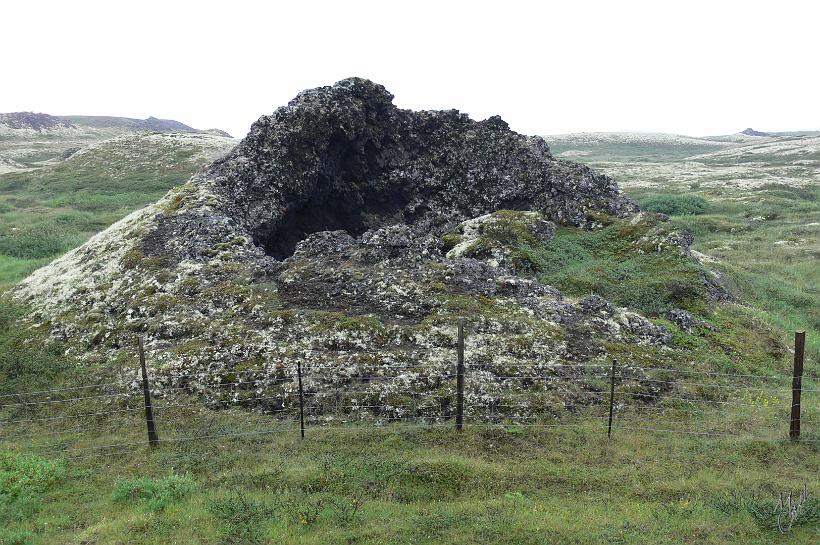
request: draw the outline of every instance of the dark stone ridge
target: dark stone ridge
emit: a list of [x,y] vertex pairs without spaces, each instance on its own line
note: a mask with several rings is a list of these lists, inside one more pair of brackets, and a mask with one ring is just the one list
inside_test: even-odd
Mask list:
[[248,135],[229,156],[213,165],[209,173],[233,207],[229,215],[243,226],[268,255],[281,260],[292,254],[298,242],[313,232],[343,230],[354,236],[381,225],[406,223],[419,232],[439,234],[463,220],[502,209],[542,211],[546,217],[560,224],[587,225],[591,211],[623,216],[636,212],[637,206],[622,194],[612,179],[577,163],[555,160],[543,138],[516,134],[497,116],[479,122],[456,110],[416,112],[397,108],[385,87],[363,79],[350,78],[330,86],[305,91],[272,115],[259,118]]
[[672,309],[666,313],[666,317],[684,331],[688,332],[692,332],[693,328],[699,327],[714,331],[715,327],[710,322],[696,318],[690,313],[688,311],[681,309]]
[[757,131],[752,128],[748,128],[744,130],[740,133],[749,136],[754,136],[761,137],[772,136],[768,133]]
[[13,112],[11,113],[0,113],[0,123],[4,124],[13,129],[32,129],[39,132],[45,129],[60,128],[58,127],[71,128],[72,124],[57,117],[45,113],[23,112]]

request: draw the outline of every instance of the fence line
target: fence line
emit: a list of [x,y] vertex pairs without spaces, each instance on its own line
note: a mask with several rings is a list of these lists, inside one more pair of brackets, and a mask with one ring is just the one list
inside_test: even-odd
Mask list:
[[[745,378],[768,380],[791,380],[788,375],[737,374],[675,368],[631,366],[625,364],[624,369],[648,372],[660,372],[694,374],[732,378],[736,379]],[[550,364],[544,365],[543,361],[533,360],[529,363],[489,363],[475,364],[468,367],[474,370],[484,370],[483,367],[499,367],[506,368],[519,367],[542,370],[563,369],[588,369],[595,368],[607,370],[611,364]],[[112,382],[91,384],[51,389],[0,394],[0,398],[21,397],[97,388],[112,387],[126,387],[137,380],[136,376],[126,381]],[[370,364],[374,368],[382,370],[395,369],[440,369],[444,366],[428,364],[404,365],[390,365]],[[264,381],[277,380],[267,377],[248,381],[239,381],[219,382],[202,385],[212,387],[223,385],[253,384]],[[238,375],[259,374],[271,371],[271,369],[254,369],[235,371],[220,371],[226,375]],[[208,376],[208,372],[200,371],[199,372],[174,375],[175,380],[190,378],[201,378]],[[172,387],[164,387],[163,390],[181,390],[190,388],[194,386],[176,386]],[[820,377],[803,375],[804,380],[820,380]],[[302,367],[307,374],[311,371],[310,365]],[[803,392],[811,391],[817,393],[820,389],[802,389]],[[283,377],[279,380],[288,381],[293,377]],[[278,370],[284,370],[288,367],[280,366]],[[360,367],[366,367],[368,364],[361,364]],[[789,383],[782,386],[788,388]],[[645,378],[641,380],[651,380]]]
[[[230,386],[254,385],[258,388],[269,388],[279,382],[283,384],[293,384],[293,377],[286,377],[272,382],[268,379],[257,379],[249,381],[198,383],[191,385],[168,387],[164,387],[158,393],[164,398],[168,392],[183,391],[190,394],[207,393],[211,389],[224,388]],[[622,381],[648,382],[660,384],[670,384],[676,386],[689,386],[709,388],[732,388],[736,391],[748,390],[753,391],[780,392],[789,386],[777,387],[756,387],[752,386],[686,382],[682,381],[656,379],[626,375],[617,376]],[[0,408],[48,405],[97,399],[125,397],[140,395],[140,390],[128,391],[90,396],[0,404]],[[535,380],[543,380],[559,378],[567,378],[547,375],[501,375],[491,374],[489,378],[504,380],[518,379]],[[357,375],[346,378],[351,381],[357,380],[367,382],[375,382],[381,380],[395,380],[397,376],[381,375]],[[818,388],[801,388],[803,394],[820,392]],[[27,394],[6,394],[6,396],[14,396],[21,397]],[[487,372],[479,369],[471,368],[472,371]],[[605,373],[602,377],[609,374]],[[96,386],[92,385],[87,388]]]
[[[54,449],[37,452],[41,456],[57,456],[71,460],[84,459],[130,453],[132,448],[147,444],[144,440],[97,446],[66,449]],[[641,426],[615,426],[613,431],[638,431],[663,434],[695,436],[704,439],[747,441],[760,441],[780,444],[784,439],[751,435],[714,432],[703,432]],[[290,427],[263,429],[221,434],[212,434],[178,437],[163,440],[163,443],[175,444],[224,439],[230,439],[272,435],[277,434],[291,434],[295,437],[300,431],[299,425]],[[598,428],[604,431],[607,427],[602,423],[608,417],[600,417],[601,423],[597,426],[592,426],[586,423],[520,424],[495,424],[481,423],[471,424],[469,428],[492,429],[524,428],[529,429],[552,429],[556,428],[579,429]],[[356,433],[366,430],[387,431],[391,429],[382,425],[357,426],[323,426],[314,428],[311,432],[352,432]],[[450,422],[438,422],[416,426],[425,429],[443,429],[452,427]],[[802,440],[803,443],[814,445],[820,444],[820,440]],[[129,452],[98,452],[115,449],[129,449]]]
[[[785,408],[791,391],[790,437],[799,440],[801,395],[819,393],[820,389],[802,387],[803,351],[796,347],[792,387],[694,382],[641,376],[637,373],[657,372],[709,376],[731,379],[785,380],[787,376],[738,374],[670,368],[590,363],[567,364],[485,362],[464,362],[464,320],[458,320],[455,364],[363,364],[351,375],[334,375],[335,384],[326,380],[327,365],[311,365],[306,358],[297,358],[295,366],[275,365],[263,370],[224,371],[220,374],[234,380],[222,381],[218,375],[210,377],[211,383],[178,384],[184,379],[205,380],[207,371],[173,376],[177,386],[165,386],[153,393],[140,338],[139,349],[141,375],[124,381],[0,395],[22,401],[0,405],[0,409],[41,410],[103,400],[111,406],[106,410],[28,418],[10,418],[0,422],[0,431],[13,425],[38,423],[58,427],[63,422],[77,422],[76,428],[13,436],[17,438],[80,436],[93,431],[122,429],[114,423],[96,427],[84,426],[88,419],[136,414],[128,422],[136,433],[135,421],[147,426],[149,445],[159,445],[162,433],[173,431],[174,425],[163,426],[163,416],[174,410],[194,409],[213,423],[218,413],[212,409],[250,408],[249,415],[275,418],[288,426],[298,410],[299,433],[303,439],[307,430],[369,430],[400,421],[425,427],[449,425],[460,431],[465,427],[585,427],[605,421],[608,436],[615,431],[641,431],[706,437],[778,440],[770,437],[711,430],[696,431],[630,424],[622,426],[618,416],[669,412],[701,416],[701,407],[721,408],[732,407],[766,408],[759,403],[733,399],[739,394],[757,392],[773,394],[772,406]],[[164,444],[232,437],[242,437],[292,431],[281,427],[224,434],[161,438]],[[425,369],[436,373],[419,386],[427,390],[399,389],[378,390],[371,387],[388,381],[401,384],[404,373],[422,374]],[[126,391],[55,399],[24,400],[28,397],[115,387]],[[92,447],[65,447],[51,451],[70,454],[143,445],[145,440]],[[722,400],[685,397],[689,387],[716,389]],[[573,382],[579,378],[609,380],[609,390]],[[566,402],[551,396],[571,394],[581,397],[578,406],[567,407]],[[658,392],[631,391],[631,387],[648,384],[670,387]],[[272,372],[278,375],[240,381],[242,376]],[[119,407],[142,393],[143,402],[133,407]],[[560,370],[597,370],[583,375],[560,374]],[[204,396],[194,402],[175,398],[175,392],[183,396]],[[581,422],[562,422],[560,414],[581,418]],[[487,381],[491,391],[476,390],[481,378]],[[608,417],[588,413],[608,408]],[[576,390],[561,390],[562,384],[571,384]],[[363,374],[363,369],[374,369],[380,374]],[[532,372],[521,374],[511,370],[524,368]],[[803,440],[811,445],[820,442],[813,439]],[[802,424],[814,424],[816,420],[807,419]]]

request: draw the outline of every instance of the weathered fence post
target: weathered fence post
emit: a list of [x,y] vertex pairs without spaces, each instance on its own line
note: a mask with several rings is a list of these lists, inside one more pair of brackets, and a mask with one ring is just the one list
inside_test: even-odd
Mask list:
[[464,319],[459,317],[458,324],[457,359],[457,387],[456,410],[456,431],[462,431],[463,427],[464,397],[464,381],[465,377],[464,356]]
[[144,396],[145,412],[149,445],[153,447],[159,444],[159,439],[156,429],[156,425],[154,417],[151,395],[146,365],[143,341],[141,335],[138,339],[139,356],[142,376],[142,384]]
[[609,407],[608,430],[608,439],[611,439],[614,407],[615,376],[615,371],[617,363],[617,359],[613,359],[612,361],[610,381],[610,394]]
[[795,332],[794,364],[792,390],[792,397],[790,427],[790,436],[791,440],[795,441],[799,440],[800,431],[802,380],[804,358],[805,346],[805,332]]
[[303,390],[301,361],[297,359],[297,371],[298,379],[299,397],[300,419],[300,429],[301,439],[305,439],[304,405]]

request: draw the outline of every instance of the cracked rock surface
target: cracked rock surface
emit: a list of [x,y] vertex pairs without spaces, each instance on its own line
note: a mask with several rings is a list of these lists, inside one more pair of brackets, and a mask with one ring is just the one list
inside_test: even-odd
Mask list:
[[[169,387],[186,387],[216,406],[266,391],[268,399],[250,404],[254,410],[276,411],[293,405],[295,362],[304,362],[315,418],[337,415],[340,395],[356,386],[357,398],[342,405],[345,411],[363,418],[445,414],[451,409],[440,401],[453,389],[455,317],[466,316],[468,324],[467,356],[472,372],[468,387],[468,407],[477,414],[498,414],[507,396],[525,391],[533,395],[510,409],[520,416],[541,408],[581,405],[598,395],[599,379],[561,366],[602,357],[610,345],[666,346],[672,335],[639,315],[592,297],[574,303],[526,274],[512,250],[519,241],[548,245],[558,226],[594,227],[601,216],[630,217],[639,211],[610,178],[577,163],[555,160],[543,138],[516,134],[498,117],[476,122],[458,111],[413,111],[398,109],[382,85],[353,78],[302,93],[271,115],[261,117],[238,147],[153,205],[139,210],[21,282],[13,295],[33,308],[32,325],[66,341],[83,360],[116,369],[125,382],[134,378],[133,348],[137,334],[145,336],[159,395],[173,395]],[[656,394],[657,387],[635,372],[635,389]],[[253,387],[211,388],[214,383],[235,381],[240,374]],[[529,374],[542,379],[512,382],[504,377]]]

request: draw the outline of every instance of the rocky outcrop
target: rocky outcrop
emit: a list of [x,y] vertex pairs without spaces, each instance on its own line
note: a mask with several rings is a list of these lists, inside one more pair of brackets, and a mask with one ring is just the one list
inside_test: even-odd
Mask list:
[[764,137],[771,136],[771,134],[754,130],[753,128],[748,128],[740,132],[740,134],[741,134],[749,136]]
[[[31,305],[38,325],[67,341],[89,362],[129,357],[136,334],[146,336],[158,387],[187,385],[213,400],[232,393],[201,386],[241,370],[273,385],[300,360],[309,361],[316,391],[339,391],[354,377],[374,370],[387,380],[370,383],[373,397],[387,396],[406,373],[390,371],[403,365],[425,365],[432,371],[411,387],[421,397],[435,389],[431,377],[450,372],[455,316],[467,316],[471,328],[468,348],[471,364],[482,371],[471,383],[477,397],[503,388],[508,368],[532,365],[542,370],[565,361],[587,361],[604,356],[607,342],[650,346],[667,344],[672,336],[641,316],[591,298],[577,305],[531,276],[515,250],[524,244],[534,247],[550,242],[557,226],[595,227],[607,218],[631,216],[638,210],[610,178],[577,163],[555,160],[543,138],[517,135],[498,117],[477,122],[454,110],[415,112],[394,107],[391,95],[380,85],[356,78],[305,92],[269,116],[261,117],[234,151],[170,193],[159,202],[133,214],[20,283],[14,297]],[[678,244],[659,236],[641,243],[649,253],[662,244]],[[584,398],[575,391],[555,399],[577,401]]]
[[636,211],[635,205],[622,194],[611,179],[577,163],[554,160],[544,139],[518,135],[497,116],[477,123],[458,111],[413,112],[396,108],[389,93],[380,85],[354,78],[326,87],[306,91],[271,116],[262,117],[235,151],[208,172],[216,190],[230,206],[228,212],[266,253],[278,259],[290,256],[297,242],[313,231],[343,229],[355,235],[388,223],[406,223],[421,232],[442,232],[462,221],[502,209],[539,210],[550,220],[573,225],[586,225],[591,210],[622,216]]

